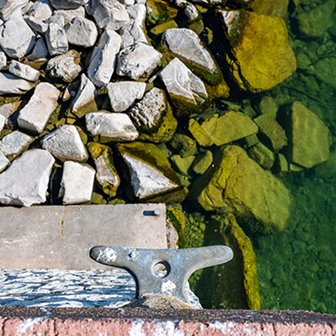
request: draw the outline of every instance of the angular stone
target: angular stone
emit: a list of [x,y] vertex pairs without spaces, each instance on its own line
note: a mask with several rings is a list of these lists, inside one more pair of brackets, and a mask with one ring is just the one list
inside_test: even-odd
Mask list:
[[90,6],[90,14],[94,17],[99,28],[107,28],[113,30],[118,30],[123,27],[127,25],[130,21],[129,15],[124,5],[119,2],[120,1],[114,0],[92,0]]
[[128,115],[124,113],[112,113],[105,111],[90,113],[85,116],[87,130],[93,135],[97,135],[108,138],[111,141],[132,141],[138,138],[139,135],[137,130],[132,121]]
[[45,33],[48,29],[48,23],[42,21],[34,18],[35,17],[29,17],[25,16],[24,18],[27,24],[28,24],[35,34],[45,34]]
[[187,176],[190,168],[192,165],[195,158],[194,156],[182,157],[179,155],[172,155],[171,158],[171,160],[175,167],[177,168],[180,173]]
[[39,71],[35,69],[28,65],[19,62],[14,60],[13,59],[10,63],[8,71],[12,74],[18,77],[32,82],[36,82],[39,79],[40,73]]
[[49,60],[46,69],[49,73],[51,77],[56,79],[61,80],[67,83],[70,83],[76,79],[82,70],[80,63],[80,53],[75,50],[71,50],[63,54],[55,57]]
[[82,47],[87,48],[94,46],[98,36],[98,31],[95,25],[92,21],[82,17],[75,17],[65,26],[65,30],[67,35],[68,42],[71,44]]
[[275,152],[278,152],[279,150],[287,145],[287,138],[284,130],[276,120],[269,114],[264,114],[254,119],[254,121],[258,126],[261,132],[269,141],[271,145],[271,146]]
[[48,25],[47,21],[52,15],[52,9],[48,0],[41,0],[34,2],[29,8],[24,18],[28,24],[36,33],[43,34],[47,31],[48,27]]
[[50,1],[52,5],[55,9],[75,9],[81,6],[87,5],[89,2],[89,0],[50,0]]
[[81,74],[81,83],[76,95],[73,101],[72,106],[72,113],[76,115],[76,116],[80,118],[89,112],[97,111],[97,105],[95,101],[96,95],[97,94],[96,89],[93,83],[89,80],[85,74]]
[[195,119],[190,119],[189,124],[189,130],[196,140],[201,146],[210,146],[214,145],[219,146],[247,137],[258,132],[258,128],[254,122],[246,115],[240,112],[228,112],[221,116],[215,116],[205,120],[201,125]]
[[308,109],[300,102],[294,102],[290,111],[288,111],[290,123],[288,129],[288,134],[290,134],[289,144],[290,148],[290,161],[303,167],[310,168],[327,160],[329,156],[329,148],[330,144],[329,137],[329,131],[326,125],[313,112]]
[[29,0],[1,0],[0,5],[0,16],[2,20],[7,21],[11,18],[15,16],[20,16],[21,14],[22,9],[28,4]]
[[269,170],[273,167],[275,159],[275,156],[273,152],[267,147],[261,143],[259,141],[259,143],[251,147],[248,151],[248,155],[255,161],[263,168],[267,170]]
[[137,43],[133,45],[124,49],[119,52],[118,57],[116,71],[117,75],[130,77],[132,79],[137,80],[142,77],[149,77],[155,69],[161,62],[162,54],[154,49],[153,47],[143,43]]
[[0,151],[0,173],[4,171],[8,166],[10,163],[10,162],[4,154]]
[[27,57],[28,61],[43,60],[47,61],[46,60],[49,54],[49,52],[47,46],[42,37],[37,38],[35,45],[31,52]]
[[1,28],[0,45],[3,50],[7,55],[8,57],[18,59],[22,58],[28,54],[32,49],[34,45],[35,41],[35,35],[34,33],[23,19],[22,16],[12,16],[8,21],[4,22]]
[[4,116],[0,114],[0,132],[2,131],[5,125],[6,121],[7,118]]
[[64,162],[62,179],[61,184],[60,196],[63,196],[63,204],[78,204],[88,202],[91,200],[94,182],[95,170],[91,167],[87,165],[71,161]]
[[160,73],[159,75],[165,86],[173,102],[178,108],[177,115],[183,115],[191,113],[187,107],[191,106],[195,107],[204,102],[208,95],[204,83],[185,66],[178,58],[174,58]]
[[92,143],[94,142],[88,144],[88,148],[89,152],[95,163],[96,169],[96,178],[98,182],[101,186],[104,193],[111,197],[115,197],[120,184],[120,178],[116,169],[114,165],[113,154],[112,149],[108,146],[102,145],[98,143]]
[[24,153],[21,157],[14,161],[8,169],[0,175],[0,203],[3,204],[23,206],[29,206],[36,204],[44,203],[46,200],[47,191],[51,170],[55,160],[47,151],[40,149],[33,149]]
[[47,31],[45,35],[46,40],[48,49],[51,56],[60,55],[68,51],[69,47],[66,32],[64,28],[64,24],[65,24],[63,16],[52,16],[49,21],[49,26]]
[[207,170],[209,168],[213,161],[213,155],[211,151],[207,150],[207,151],[200,153],[198,157],[195,160],[193,164],[192,168],[195,173],[199,175],[203,175]]
[[85,17],[85,8],[82,6],[75,9],[67,10],[58,10],[54,11],[54,14],[58,16],[62,16],[64,19],[65,25],[67,24],[73,19],[77,17]]
[[[274,87],[292,75],[296,69],[296,60],[288,39],[288,33],[285,20],[281,17],[261,15],[246,11],[223,11],[222,14],[227,30],[228,38],[230,41],[232,54],[225,56],[234,80],[241,89],[250,92],[258,92],[268,90]],[[239,32],[239,37],[236,33]]]
[[21,101],[17,101],[17,102],[10,103],[0,106],[0,115],[5,118],[5,125],[11,124],[10,123],[10,118],[18,109],[21,103]]
[[88,154],[82,141],[79,133],[76,127],[72,125],[64,125],[57,129],[53,132],[45,136],[42,141],[42,147],[51,153],[55,157],[62,161],[66,161],[68,160],[82,162],[88,160]]
[[112,110],[116,112],[123,112],[127,110],[135,101],[141,99],[145,92],[146,87],[146,83],[141,82],[125,81],[118,82],[113,82],[108,84],[107,87],[108,94]]
[[271,115],[274,119],[276,119],[277,113],[279,107],[275,100],[270,96],[264,96],[261,100],[259,104],[259,109],[261,114],[267,114]]
[[205,174],[204,176],[195,181],[192,192],[197,198],[198,202],[205,210],[209,211],[220,210],[233,213],[242,220],[247,222],[255,231],[261,231],[268,232],[281,230],[285,228],[290,213],[291,197],[289,192],[280,180],[279,180],[270,173],[264,170],[247,155],[243,149],[237,146],[230,146],[220,150],[216,166]]
[[216,65],[210,53],[205,49],[196,33],[190,29],[184,28],[172,28],[167,30],[162,36],[162,41],[167,47],[173,55],[179,58],[201,77],[211,82],[217,82],[220,76]]
[[7,58],[6,54],[2,51],[0,51],[0,70],[1,70],[6,66],[7,62]]
[[182,133],[175,133],[175,134],[170,144],[180,155],[182,157],[194,156],[197,152],[197,145],[195,140],[186,135]]
[[35,133],[41,133],[44,129],[51,115],[55,110],[57,106],[57,101],[60,95],[60,91],[56,87],[49,83],[42,82],[37,85],[33,95],[29,101],[20,112],[17,120],[19,127],[25,130]]
[[0,151],[11,160],[13,159],[27,149],[34,139],[30,136],[17,130],[11,133],[10,133],[1,139],[0,144]]
[[116,61],[116,56],[120,49],[121,43],[121,38],[115,31],[107,29],[109,30],[104,31],[99,40],[98,46],[94,49],[87,72],[89,78],[96,86],[100,87],[109,83],[114,72],[115,65]]
[[128,113],[137,127],[139,129],[144,132],[150,133],[159,127],[160,122],[167,111],[167,105],[165,93],[163,90],[154,87],[144,95],[143,99],[137,103],[130,109]]
[[30,90],[34,87],[34,84],[28,81],[24,80],[12,75],[13,74],[4,73],[0,72],[0,95],[6,95],[13,94],[20,95],[25,93]]

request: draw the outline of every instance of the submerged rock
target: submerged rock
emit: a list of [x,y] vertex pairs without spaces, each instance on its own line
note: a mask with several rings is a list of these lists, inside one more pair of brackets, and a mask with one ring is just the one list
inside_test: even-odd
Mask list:
[[34,204],[44,203],[46,200],[47,191],[51,170],[55,160],[47,151],[40,149],[34,149],[26,152],[19,158],[13,162],[11,166],[4,172],[0,176],[0,203],[9,205],[30,206]]
[[249,6],[248,8],[257,13],[271,16],[275,16],[286,17],[287,15],[288,10],[289,0],[254,0]]
[[197,157],[193,163],[192,170],[193,170],[195,174],[202,175],[204,174],[211,165],[213,162],[213,155],[211,151],[207,150],[207,151],[200,153]]
[[280,17],[261,15],[246,11],[222,11],[223,20],[227,29],[227,33],[231,48],[231,52],[226,58],[233,79],[240,89],[250,92],[258,92],[268,90],[274,87],[292,75],[296,69],[296,60],[288,39],[288,33],[285,20]]
[[195,181],[191,193],[196,196],[199,203],[205,210],[209,211],[220,210],[227,213],[231,212],[249,224],[253,230],[267,232],[283,230],[286,226],[290,212],[291,197],[289,192],[279,179],[268,172],[263,170],[257,163],[250,159],[243,149],[237,146],[230,146],[220,150],[219,154],[215,161],[215,167],[211,169],[202,177]]

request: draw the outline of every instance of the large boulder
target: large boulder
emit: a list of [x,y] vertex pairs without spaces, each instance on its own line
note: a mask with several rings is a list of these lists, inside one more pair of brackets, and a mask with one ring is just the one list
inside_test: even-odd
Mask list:
[[251,92],[259,92],[271,89],[292,75],[296,69],[296,60],[288,39],[288,33],[285,20],[281,17],[262,15],[242,10],[243,11],[222,11],[223,20],[227,29],[227,34],[231,47],[231,52],[227,54],[226,59],[233,79],[241,90]]
[[220,150],[216,158],[214,167],[207,172],[204,176],[195,181],[191,192],[197,199],[202,208],[208,211],[220,210],[226,212],[232,212],[239,218],[250,225],[253,230],[268,232],[281,230],[285,228],[290,212],[291,197],[289,192],[279,179],[268,172],[263,170],[257,163],[250,159],[244,150],[237,146],[230,146]]

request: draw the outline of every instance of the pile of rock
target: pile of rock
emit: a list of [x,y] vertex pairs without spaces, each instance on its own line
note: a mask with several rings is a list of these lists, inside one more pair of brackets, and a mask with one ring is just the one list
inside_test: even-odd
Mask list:
[[[329,158],[328,130],[321,120],[299,103],[282,113],[271,101],[264,100],[257,111],[251,106],[237,106],[226,101],[224,108],[216,109],[213,101],[228,99],[231,89],[253,93],[271,89],[295,72],[296,61],[289,43],[285,20],[281,17],[267,12],[257,1],[253,7],[250,1],[204,1],[194,4],[181,0],[171,4],[161,0],[90,0],[9,0],[0,4],[1,25],[0,44],[0,92],[1,96],[0,117],[0,203],[27,206],[34,204],[62,202],[66,204],[141,201],[182,202],[190,190],[204,210],[225,210],[247,220],[261,222],[266,231],[284,228],[289,212],[290,196],[283,184],[272,173],[309,168]],[[229,47],[225,53],[212,53],[209,46],[213,32],[202,18],[214,12],[208,8],[217,5],[215,21],[225,31],[220,38]],[[312,147],[312,143],[319,144],[320,148]],[[228,76],[224,81],[223,68]]]

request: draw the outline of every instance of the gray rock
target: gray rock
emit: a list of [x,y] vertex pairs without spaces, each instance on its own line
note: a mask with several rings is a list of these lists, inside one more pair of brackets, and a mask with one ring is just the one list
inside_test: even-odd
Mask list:
[[45,22],[40,20],[33,17],[31,17],[25,16],[24,18],[26,22],[34,32],[36,34],[45,34],[48,29],[49,25]]
[[52,9],[48,0],[40,0],[33,3],[28,10],[24,18],[26,21],[30,26],[36,33],[44,33],[47,31],[48,27],[48,23],[46,22],[52,15]]
[[121,29],[119,33],[121,34],[122,42],[122,48],[125,48],[139,42],[148,43],[145,32],[146,7],[145,5],[141,4],[137,4],[135,5],[126,7],[130,17],[130,23],[126,26]]
[[42,147],[51,153],[55,157],[62,161],[67,161],[69,160],[81,162],[86,161],[88,157],[88,154],[84,145],[82,141],[79,133],[76,127],[72,125],[64,125],[57,129],[53,132],[44,137],[42,141]]
[[13,17],[14,16],[20,16],[21,12],[22,9],[28,4],[29,0],[1,0],[0,3],[0,15],[3,20],[6,21]]
[[71,161],[67,161],[64,163],[60,194],[63,196],[63,204],[78,204],[90,201],[91,199],[94,184],[95,170],[91,167],[87,165]]
[[95,24],[92,21],[82,17],[76,17],[71,20],[65,27],[66,32],[69,43],[77,46],[86,47],[84,48],[92,47],[95,43],[97,39],[98,35],[98,31]]
[[86,127],[90,134],[109,138],[112,141],[132,141],[138,138],[139,134],[133,123],[128,115],[124,113],[111,113],[104,111],[99,112],[86,114],[85,118],[86,122]]
[[145,132],[149,132],[153,131],[157,129],[163,117],[166,113],[167,109],[167,105],[165,93],[163,90],[154,87],[149,91],[145,95],[142,100],[134,105],[130,110],[128,114],[130,115],[133,121],[138,128]]
[[51,170],[55,160],[47,151],[40,149],[34,149],[26,152],[19,158],[13,162],[11,166],[4,172],[0,176],[0,203],[3,204],[25,206],[27,207],[36,204],[44,203],[46,200],[47,191]]
[[5,116],[1,115],[0,116],[0,132],[2,131],[5,125],[6,121],[7,118]]
[[28,60],[31,61],[42,60],[46,60],[49,54],[49,52],[46,44],[43,38],[41,37],[37,38],[37,39],[33,49],[29,55],[27,57]]
[[51,77],[61,80],[67,83],[70,83],[76,79],[82,70],[80,63],[79,65],[80,59],[80,55],[78,51],[74,50],[71,50],[63,54],[55,57],[49,60],[46,69],[49,73]]
[[0,115],[4,117],[5,119],[5,125],[11,124],[10,123],[9,118],[16,112],[21,103],[21,101],[17,101],[17,102],[10,103],[0,106]]
[[49,52],[51,56],[59,55],[67,52],[69,48],[68,43],[66,32],[64,28],[64,18],[61,16],[52,16],[49,21],[49,26],[45,36]]
[[35,69],[28,65],[18,62],[19,61],[12,60],[10,63],[8,71],[12,74],[20,78],[27,80],[31,82],[35,82],[39,79],[40,73],[39,71]]
[[89,0],[50,0],[50,1],[52,5],[55,9],[75,9],[81,6],[87,5],[89,2]]
[[10,163],[10,162],[4,154],[0,151],[0,173],[4,171],[8,166]]
[[7,62],[7,58],[6,54],[2,51],[0,51],[0,70],[1,70],[6,66]]
[[147,163],[141,160],[124,153],[122,156],[129,169],[131,177],[131,184],[134,194],[137,198],[142,199],[162,193],[168,192],[172,190],[176,189],[177,185],[171,181],[158,170]]
[[20,112],[17,120],[19,127],[25,130],[35,133],[41,133],[44,129],[51,115],[55,110],[57,106],[57,101],[60,95],[60,91],[56,87],[49,83],[43,82],[38,84],[33,95],[28,102]]
[[90,12],[95,19],[97,24],[99,28],[106,28],[114,30],[118,30],[123,27],[127,25],[130,21],[129,15],[124,5],[116,0],[92,0],[90,6]]
[[101,36],[99,40],[98,46],[94,49],[89,66],[87,72],[89,78],[96,86],[100,87],[109,83],[114,72],[115,64],[116,60],[116,56],[120,49],[121,43],[121,38],[115,31],[107,29]]
[[142,82],[124,81],[114,82],[107,85],[108,94],[112,110],[116,112],[123,112],[127,110],[137,99],[141,99],[145,92],[146,84]]
[[189,3],[185,5],[184,12],[184,13],[186,17],[187,17],[189,21],[194,21],[198,19],[199,17],[199,13],[195,5]]
[[78,17],[82,17],[84,18],[86,13],[85,12],[85,8],[82,6],[75,9],[67,10],[58,10],[54,11],[54,14],[58,16],[62,16],[64,19],[65,24],[68,24],[73,18]]
[[169,94],[173,100],[182,100],[193,105],[197,105],[204,102],[208,95],[204,84],[201,79],[192,73],[178,58],[174,58],[160,73],[159,75],[165,86]]
[[19,78],[11,74],[5,73],[0,73],[0,95],[17,94],[23,94],[30,90],[34,87],[34,84],[28,81]]
[[153,47],[143,43],[137,43],[133,45],[124,49],[119,52],[116,70],[117,75],[130,77],[132,79],[137,80],[141,77],[149,77],[150,75],[161,62],[162,54],[154,49]]
[[166,30],[162,37],[163,42],[175,56],[182,58],[182,60],[186,60],[192,64],[201,68],[205,71],[212,73],[216,72],[217,68],[215,63],[210,54],[203,46],[197,34],[193,31],[189,29],[185,28],[173,28]]
[[30,136],[17,130],[11,133],[10,133],[1,139],[0,144],[0,150],[7,158],[12,159],[19,155],[20,154],[29,147],[29,146],[33,141],[34,139]]
[[21,16],[12,16],[9,20],[5,22],[1,28],[0,46],[7,55],[8,57],[12,58],[19,59],[27,55],[32,49],[35,43],[35,35],[34,33]]

